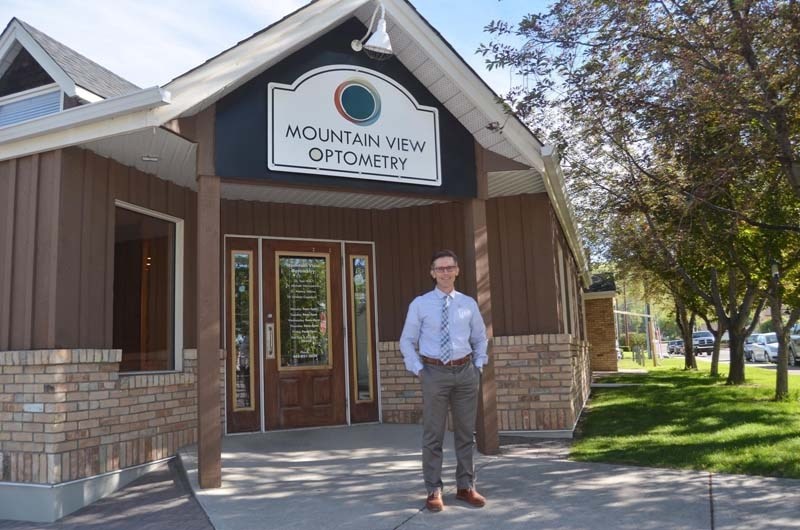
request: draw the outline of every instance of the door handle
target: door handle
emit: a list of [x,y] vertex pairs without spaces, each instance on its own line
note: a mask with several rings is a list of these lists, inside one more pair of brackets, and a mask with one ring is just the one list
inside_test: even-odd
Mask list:
[[266,351],[266,355],[267,359],[275,359],[274,342],[274,323],[265,323],[265,333]]

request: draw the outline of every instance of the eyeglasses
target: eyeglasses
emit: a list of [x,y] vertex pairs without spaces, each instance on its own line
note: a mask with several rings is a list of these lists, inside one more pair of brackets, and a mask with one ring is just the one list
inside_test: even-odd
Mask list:
[[433,267],[432,270],[437,273],[446,273],[455,272],[458,268],[457,264],[452,266]]

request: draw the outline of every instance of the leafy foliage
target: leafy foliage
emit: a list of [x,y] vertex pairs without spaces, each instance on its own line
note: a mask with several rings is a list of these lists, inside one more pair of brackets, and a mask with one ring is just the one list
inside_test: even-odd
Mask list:
[[[729,383],[744,382],[743,342],[766,295],[778,295],[797,308],[800,241],[800,7],[796,1],[760,0],[677,0],[667,1],[557,0],[547,13],[526,16],[516,25],[494,20],[486,28],[496,40],[480,47],[490,67],[512,67],[526,78],[526,84],[506,94],[509,105],[541,136],[550,138],[561,150],[573,202],[596,259],[617,262],[623,269],[646,272],[691,312],[718,321],[719,332],[730,331],[732,360]],[[772,264],[781,265],[780,289],[770,286]],[[522,46],[505,43],[507,36],[525,40]]]

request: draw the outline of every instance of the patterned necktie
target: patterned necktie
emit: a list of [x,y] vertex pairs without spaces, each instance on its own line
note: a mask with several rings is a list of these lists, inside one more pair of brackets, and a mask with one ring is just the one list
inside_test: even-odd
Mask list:
[[452,354],[452,345],[450,337],[449,324],[449,311],[450,299],[449,295],[445,295],[443,298],[441,320],[441,340],[440,338],[441,361],[445,364],[449,362]]

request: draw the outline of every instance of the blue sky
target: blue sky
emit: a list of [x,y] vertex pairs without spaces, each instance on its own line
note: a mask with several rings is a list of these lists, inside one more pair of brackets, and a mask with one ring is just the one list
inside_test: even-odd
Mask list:
[[[142,87],[161,85],[258,31],[294,10],[306,4],[306,0],[113,0],[0,0],[0,21],[4,26],[14,15],[121,76]],[[413,4],[423,15],[497,92],[506,92],[512,82],[508,71],[487,72],[483,66],[483,58],[474,54],[479,44],[490,40],[482,28],[492,19],[520,20],[523,15],[534,10],[544,10],[551,0],[412,0]]]

